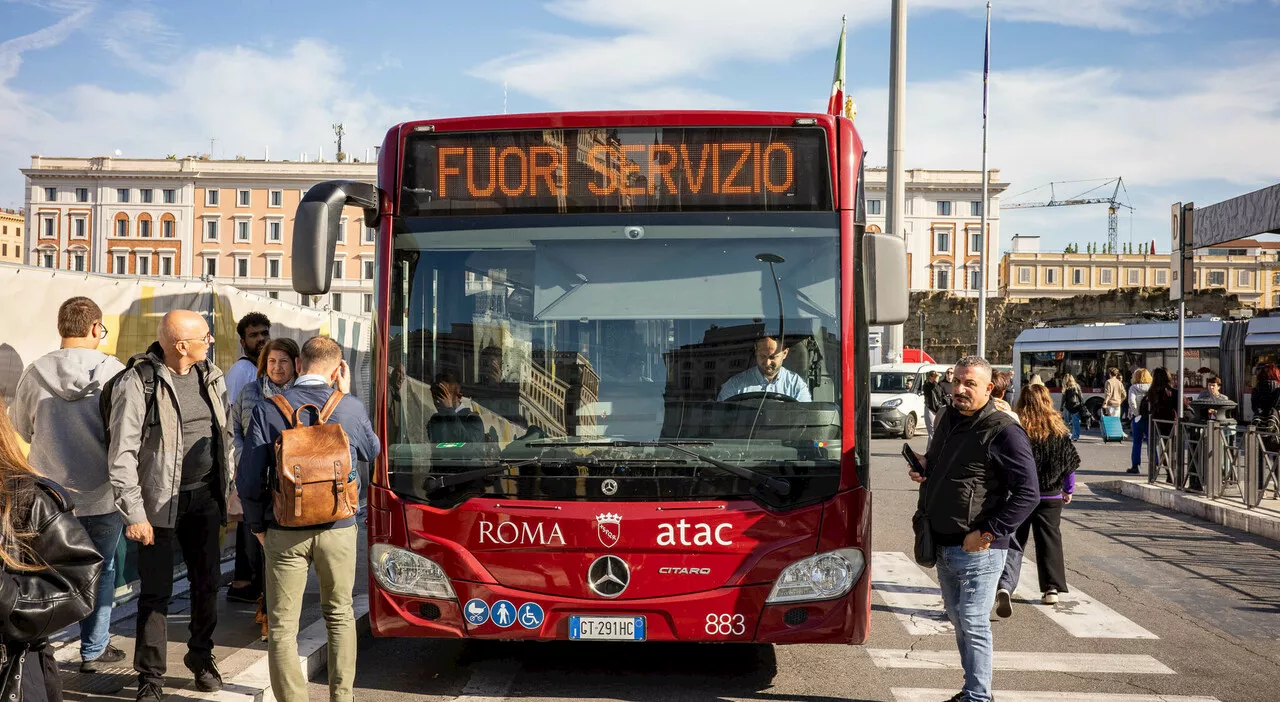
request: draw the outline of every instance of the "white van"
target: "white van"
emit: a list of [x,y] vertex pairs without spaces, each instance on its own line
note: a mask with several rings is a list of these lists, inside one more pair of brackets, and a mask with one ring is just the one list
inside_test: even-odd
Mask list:
[[941,377],[952,366],[948,364],[918,363],[878,364],[871,367],[869,376],[870,402],[872,415],[871,430],[873,434],[899,436],[909,440],[924,423],[924,403],[921,389],[925,381],[925,375],[930,371],[937,371]]

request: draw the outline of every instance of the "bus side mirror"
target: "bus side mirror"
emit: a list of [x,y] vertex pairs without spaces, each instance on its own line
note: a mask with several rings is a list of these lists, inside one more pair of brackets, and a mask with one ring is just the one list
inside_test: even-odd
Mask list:
[[304,295],[323,295],[330,289],[334,256],[344,207],[352,204],[365,208],[365,223],[376,226],[379,200],[377,187],[371,184],[352,181],[326,181],[313,186],[302,199],[296,212],[293,230],[292,257],[292,274],[294,291]]
[[906,245],[902,238],[890,233],[878,232],[864,232],[862,239],[863,275],[868,324],[902,324],[908,319],[908,295]]

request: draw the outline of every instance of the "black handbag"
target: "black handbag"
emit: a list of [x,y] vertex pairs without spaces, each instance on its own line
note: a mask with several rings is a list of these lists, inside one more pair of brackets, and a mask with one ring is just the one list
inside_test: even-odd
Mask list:
[[917,564],[926,568],[933,568],[936,564],[936,547],[932,533],[930,521],[926,512],[919,508],[912,518],[912,524],[915,536],[914,543],[914,558]]

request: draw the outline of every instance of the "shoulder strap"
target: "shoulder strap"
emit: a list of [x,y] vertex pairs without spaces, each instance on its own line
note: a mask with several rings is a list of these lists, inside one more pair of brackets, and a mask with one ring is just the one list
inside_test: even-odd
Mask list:
[[269,398],[272,403],[282,412],[290,426],[296,426],[297,422],[294,409],[288,401],[284,398],[282,393],[277,393]]
[[336,409],[339,403],[344,398],[344,393],[335,389],[321,409],[317,421],[318,425],[327,423],[332,414]]

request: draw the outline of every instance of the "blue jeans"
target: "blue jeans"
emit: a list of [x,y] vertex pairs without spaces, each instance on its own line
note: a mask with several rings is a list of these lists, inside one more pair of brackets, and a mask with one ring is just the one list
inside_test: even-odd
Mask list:
[[1142,448],[1148,434],[1147,427],[1147,421],[1141,417],[1135,417],[1132,421],[1132,428],[1133,440],[1131,458],[1131,466],[1141,466],[1142,452]]
[[1069,412],[1071,427],[1071,438],[1073,441],[1080,439],[1081,423],[1081,414],[1076,412]]
[[94,609],[81,623],[81,658],[86,661],[95,660],[103,653],[110,641],[110,628],[116,581],[115,571],[116,551],[123,529],[123,518],[117,511],[109,514],[79,517],[80,522],[87,532],[95,548],[103,556],[103,567],[99,578]]
[[987,702],[992,699],[993,655],[993,639],[990,623],[990,614],[994,603],[997,585],[1006,561],[1006,549],[990,549],[973,553],[965,552],[961,546],[938,547],[936,568],[946,613],[954,628],[964,674],[963,699],[969,702]]

